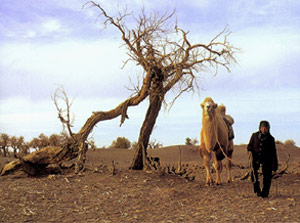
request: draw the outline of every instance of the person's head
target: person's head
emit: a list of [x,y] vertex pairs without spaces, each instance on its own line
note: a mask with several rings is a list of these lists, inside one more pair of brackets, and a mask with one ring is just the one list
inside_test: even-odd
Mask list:
[[262,134],[265,134],[269,133],[270,127],[270,125],[268,121],[262,120],[264,121],[261,121],[259,125],[259,129]]

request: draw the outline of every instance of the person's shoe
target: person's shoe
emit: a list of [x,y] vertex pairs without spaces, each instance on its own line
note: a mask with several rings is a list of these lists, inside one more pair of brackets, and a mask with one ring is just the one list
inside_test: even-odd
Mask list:
[[268,195],[264,193],[262,193],[259,195],[263,198],[268,198]]
[[259,187],[255,186],[254,187],[254,193],[257,194],[258,197],[261,196],[261,191]]

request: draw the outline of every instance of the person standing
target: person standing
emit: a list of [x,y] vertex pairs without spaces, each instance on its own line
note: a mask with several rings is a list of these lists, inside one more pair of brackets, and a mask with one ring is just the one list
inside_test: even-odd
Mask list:
[[[270,126],[269,122],[264,120],[260,122],[259,127],[259,131],[252,134],[247,149],[249,153],[250,157],[252,157],[251,162],[252,167],[251,168],[251,178],[254,188],[254,193],[261,197],[265,198],[269,196],[270,189],[272,177],[272,171],[277,171],[278,167],[278,162],[275,141],[274,137],[270,134]],[[263,187],[261,191],[261,189],[259,180],[258,175],[258,171],[260,167],[262,167],[263,181]]]

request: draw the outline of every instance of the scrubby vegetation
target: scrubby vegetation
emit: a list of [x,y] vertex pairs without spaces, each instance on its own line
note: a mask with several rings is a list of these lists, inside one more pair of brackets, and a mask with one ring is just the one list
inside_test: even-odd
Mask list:
[[188,137],[187,136],[185,143],[185,145],[195,145],[199,142],[198,141],[196,138],[192,139]]
[[290,139],[288,139],[283,142],[279,140],[275,140],[277,141],[274,143],[287,146],[295,146],[296,147],[297,146],[294,140]]
[[131,147],[131,143],[127,138],[123,137],[118,137],[117,139],[113,141],[110,147],[111,148],[120,148],[129,149]]
[[289,139],[285,141],[284,144],[284,145],[289,146],[296,146],[296,144],[294,140]]
[[[29,141],[25,141],[25,138],[22,136],[11,136],[5,133],[1,133],[0,136],[0,155],[4,157],[8,157],[12,156],[16,158],[19,156],[22,156],[28,154],[33,151],[37,151],[41,149],[42,148],[49,146],[61,147],[63,144],[67,142],[69,136],[64,132],[60,133],[62,134],[52,134],[49,136],[44,135],[46,134],[41,133],[38,137],[34,137],[33,139]],[[88,144],[91,149],[96,149],[95,143],[94,140],[90,140],[89,139]]]

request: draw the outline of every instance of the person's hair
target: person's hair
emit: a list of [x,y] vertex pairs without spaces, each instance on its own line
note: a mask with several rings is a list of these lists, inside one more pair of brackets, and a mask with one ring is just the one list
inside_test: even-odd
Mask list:
[[268,127],[266,128],[270,129],[270,125],[268,121],[264,120],[262,121],[261,121],[259,125],[259,129],[263,126]]

